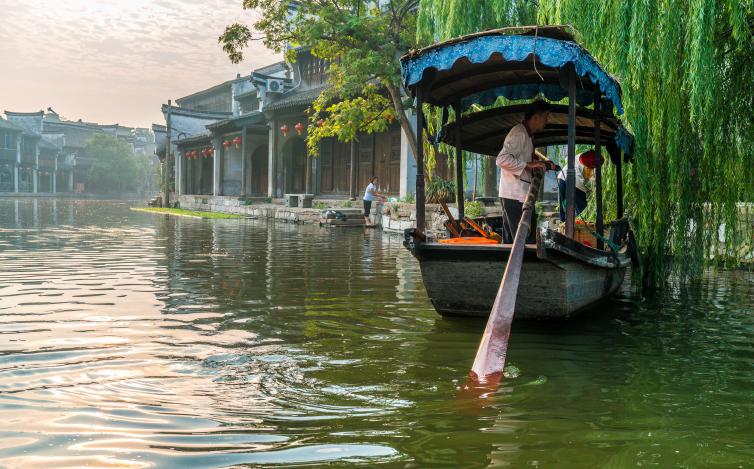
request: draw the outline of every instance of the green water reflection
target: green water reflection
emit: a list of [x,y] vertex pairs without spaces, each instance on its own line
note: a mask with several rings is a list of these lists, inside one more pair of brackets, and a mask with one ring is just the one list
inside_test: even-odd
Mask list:
[[119,465],[130,467],[224,467],[238,465],[383,465],[387,467],[452,467],[543,466],[616,467],[651,465],[662,467],[747,467],[754,460],[753,403],[754,274],[741,272],[709,275],[702,283],[688,287],[673,286],[662,295],[642,300],[627,287],[618,298],[579,320],[548,324],[514,324],[509,360],[520,372],[480,405],[455,397],[473,358],[483,321],[440,319],[427,300],[416,263],[402,247],[400,238],[370,231],[269,223],[261,220],[197,220],[131,212],[124,202],[0,199],[0,422],[0,467]]

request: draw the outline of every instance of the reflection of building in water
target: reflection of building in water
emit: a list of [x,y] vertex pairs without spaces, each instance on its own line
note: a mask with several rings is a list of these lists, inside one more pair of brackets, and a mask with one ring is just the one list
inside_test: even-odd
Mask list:
[[396,272],[398,283],[396,290],[396,296],[398,300],[412,300],[416,298],[417,293],[421,291],[421,286],[420,281],[421,277],[419,273],[418,264],[412,256],[408,255],[399,255],[395,257],[396,265]]
[[59,200],[54,198],[40,198],[22,197],[4,201],[0,198],[0,217],[8,223],[12,223],[14,227],[24,229],[35,228],[52,223],[54,226],[65,225],[76,226],[75,201],[68,199]]

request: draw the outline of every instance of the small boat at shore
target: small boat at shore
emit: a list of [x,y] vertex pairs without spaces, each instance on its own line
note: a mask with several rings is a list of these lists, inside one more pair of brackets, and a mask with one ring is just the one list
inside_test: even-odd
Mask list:
[[[463,150],[496,157],[508,130],[522,121],[527,106],[520,101],[541,97],[555,103],[568,97],[568,105],[553,104],[547,126],[533,137],[534,146],[568,145],[566,220],[564,233],[545,227],[538,230],[535,244],[526,244],[515,308],[517,319],[548,319],[567,318],[613,295],[620,287],[628,267],[638,260],[628,220],[624,216],[622,197],[622,164],[630,162],[633,151],[633,137],[615,115],[623,112],[620,86],[574,38],[567,28],[534,26],[493,30],[453,39],[411,52],[401,59],[404,85],[417,101],[417,131],[416,228],[404,231],[404,245],[419,262],[427,294],[441,315],[487,317],[495,300],[512,246],[498,242],[502,221],[500,217],[470,220],[464,216],[463,192]],[[425,131],[423,104],[454,111],[455,120],[442,126],[440,135],[433,138],[456,148],[458,219],[446,223],[451,241],[432,240],[425,231],[423,139]],[[580,240],[574,212],[575,144],[587,144],[595,148],[597,161],[601,162],[604,148],[615,168],[616,180],[615,198],[617,218],[606,227],[603,218],[601,165],[597,163],[595,186],[596,223],[593,229],[586,229],[593,242],[585,244]],[[516,103],[495,107],[501,101]]]

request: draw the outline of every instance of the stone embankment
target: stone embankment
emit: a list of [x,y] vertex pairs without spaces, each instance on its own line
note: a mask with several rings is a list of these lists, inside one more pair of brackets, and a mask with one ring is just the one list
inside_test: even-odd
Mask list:
[[[363,207],[361,200],[355,201],[340,199],[318,199],[314,201],[315,208],[286,207],[282,200],[264,201],[252,200],[250,204],[243,198],[224,196],[203,196],[185,195],[178,198],[181,209],[223,212],[300,224],[321,224],[336,225],[328,222],[325,213],[329,210],[346,212],[349,218],[354,218],[351,213]],[[387,202],[373,205],[371,218],[373,223],[381,227],[384,231],[402,234],[404,230],[415,226],[416,213],[414,203]],[[427,204],[426,209],[427,230],[437,237],[444,237],[445,230],[443,224],[447,219],[438,204]],[[484,207],[484,215],[495,215],[500,213],[499,207]],[[451,205],[450,210],[452,215],[457,216],[457,210]]]

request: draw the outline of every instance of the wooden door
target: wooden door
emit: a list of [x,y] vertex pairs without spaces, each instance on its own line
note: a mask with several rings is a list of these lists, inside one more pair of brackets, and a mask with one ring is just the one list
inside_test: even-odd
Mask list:
[[350,143],[334,141],[333,162],[334,193],[345,195],[349,194],[350,186]]
[[321,169],[320,174],[321,178],[320,191],[327,194],[333,193],[335,188],[334,177],[334,154],[333,156],[334,143],[333,139],[329,138],[322,141],[320,153],[320,163]]
[[387,190],[389,182],[386,176],[386,169],[388,165],[389,134],[385,133],[374,134],[374,176],[378,176],[377,190],[382,193],[388,192]]
[[387,192],[391,194],[399,194],[400,190],[400,169],[401,147],[401,129],[390,131],[390,139],[391,143],[390,148],[388,177],[387,178],[389,188]]
[[361,135],[358,146],[358,188],[363,192],[369,182],[369,179],[374,175],[374,135]]
[[261,145],[255,149],[251,157],[251,184],[250,193],[255,196],[263,196],[267,194],[268,184],[268,145]]
[[200,171],[198,171],[199,184],[201,187],[201,194],[213,194],[214,166],[214,158],[202,158],[201,162],[198,163],[201,167]]
[[284,157],[285,164],[284,169],[285,193],[290,193],[299,194],[304,192],[305,184],[307,156],[306,147],[304,140],[296,137],[291,139],[285,144]]
[[375,135],[375,174],[379,179],[378,191],[388,194],[399,194],[400,162],[400,130],[392,129],[390,131]]

